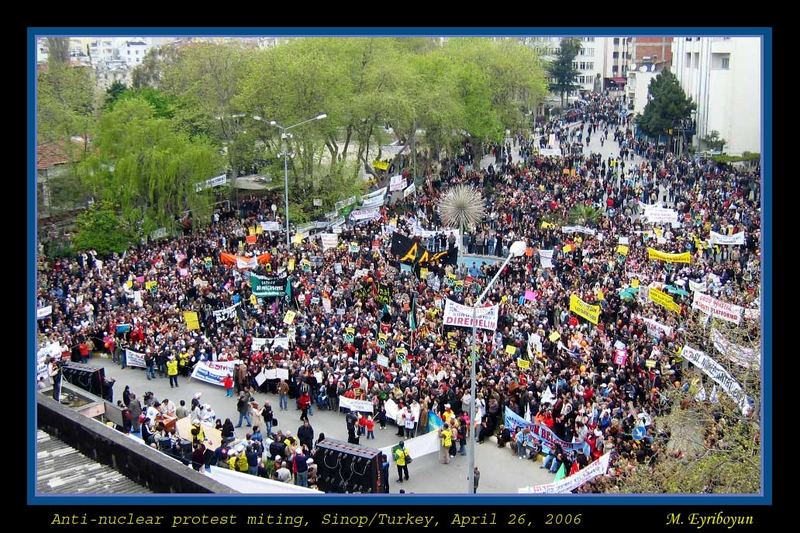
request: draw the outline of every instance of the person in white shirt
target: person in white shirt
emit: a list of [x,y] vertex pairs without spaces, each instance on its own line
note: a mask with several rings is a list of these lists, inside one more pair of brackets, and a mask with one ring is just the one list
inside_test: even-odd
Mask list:
[[161,403],[160,411],[162,415],[169,416],[175,416],[176,411],[176,407],[174,403],[170,400],[165,398]]
[[288,462],[282,462],[281,467],[276,470],[275,474],[277,479],[282,482],[287,483],[291,482],[292,474],[288,467]]
[[408,408],[404,408],[405,413],[404,418],[405,434],[406,438],[413,438],[416,424],[416,420],[413,413]]

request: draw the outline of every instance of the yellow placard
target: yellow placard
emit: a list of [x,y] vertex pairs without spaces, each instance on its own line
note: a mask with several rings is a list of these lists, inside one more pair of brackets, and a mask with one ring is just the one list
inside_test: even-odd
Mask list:
[[420,268],[420,275],[422,279],[424,279],[428,277],[429,271],[427,268]]
[[640,282],[639,280],[634,278],[634,279],[631,280],[631,287],[633,288],[637,288],[640,286]]
[[374,169],[385,171],[389,168],[389,162],[374,161],[372,165]]
[[303,240],[303,235],[299,233],[297,233],[293,236],[292,241],[292,243],[295,244],[302,244]]
[[252,227],[248,227],[248,235],[251,236],[256,235],[256,227],[254,226],[250,226]]
[[604,293],[602,290],[598,290],[596,294],[598,300],[605,300]]
[[656,227],[654,227],[653,230],[657,237],[663,237],[664,232],[662,228]]
[[133,281],[131,280],[127,280],[125,284],[126,288],[131,289],[133,285]]
[[681,307],[679,304],[675,303],[672,297],[666,293],[656,288],[649,288],[649,299],[655,303],[673,312],[680,313]]
[[540,228],[543,229],[554,228],[555,226],[554,224],[544,221],[542,221]]
[[571,252],[574,248],[573,245],[567,244],[569,245],[565,245],[562,249],[562,252],[567,253]]
[[627,256],[629,252],[629,247],[624,245],[618,245],[617,248],[617,253],[624,256]]
[[296,314],[294,311],[287,311],[284,317],[283,322],[285,324],[289,325],[293,324]]
[[296,259],[292,258],[288,261],[287,269],[290,273],[291,272],[295,269],[295,260]]
[[257,297],[253,294],[252,293],[249,300],[252,305],[255,306],[257,305]]
[[147,281],[145,284],[145,288],[146,290],[150,290],[155,287],[157,287],[158,283],[155,281]]
[[658,260],[673,263],[691,263],[691,254],[688,252],[678,254],[661,252],[652,248],[648,248],[648,258],[651,260]]
[[594,324],[598,324],[601,307],[597,305],[589,305],[573,293],[570,297],[570,311],[571,311]]
[[516,363],[519,369],[529,369],[530,367],[530,361],[523,359],[517,359]]
[[263,226],[259,225],[255,227],[255,231],[256,235],[260,235],[263,234]]
[[184,311],[183,313],[185,322],[186,324],[187,330],[198,330],[200,329],[198,316],[197,312],[191,311]]
[[555,342],[561,338],[560,333],[556,332],[558,331],[553,331],[548,337],[551,342]]
[[517,349],[517,347],[513,345],[507,345],[505,351],[506,353],[510,355],[514,355],[516,353]]

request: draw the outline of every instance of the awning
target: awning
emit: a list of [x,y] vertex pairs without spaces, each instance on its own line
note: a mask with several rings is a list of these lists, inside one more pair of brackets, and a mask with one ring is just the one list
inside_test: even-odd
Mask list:
[[627,82],[627,78],[623,77],[613,77],[615,78],[611,78],[611,80],[613,83],[620,84],[624,84]]

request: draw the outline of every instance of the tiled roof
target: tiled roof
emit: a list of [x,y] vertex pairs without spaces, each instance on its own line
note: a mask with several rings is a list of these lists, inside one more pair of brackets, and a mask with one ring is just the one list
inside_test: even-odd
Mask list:
[[153,493],[149,489],[137,483],[110,467],[97,462],[82,454],[62,441],[41,430],[37,430],[37,492],[51,494],[132,494]]
[[37,169],[42,170],[50,168],[56,165],[68,163],[70,160],[64,148],[63,144],[50,142],[52,143],[38,144],[37,147]]

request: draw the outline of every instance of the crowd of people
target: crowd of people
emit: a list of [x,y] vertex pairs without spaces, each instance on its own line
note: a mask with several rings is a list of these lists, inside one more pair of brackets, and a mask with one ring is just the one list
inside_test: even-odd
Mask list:
[[[313,235],[287,249],[284,233],[248,230],[273,218],[271,197],[243,201],[237,210],[218,211],[209,227],[102,258],[89,251],[61,259],[39,258],[39,306],[52,305],[52,314],[38,322],[42,345],[55,341],[64,347],[63,357],[83,361],[90,351],[106,351],[125,367],[125,347],[145,354],[149,376],[188,376],[199,361],[240,361],[225,387],[245,396],[252,389],[279,394],[281,410],[289,399],[305,398],[305,408],[339,409],[339,397],[373,402],[371,426],[387,424],[385,404],[390,398],[401,410],[395,421],[407,437],[427,431],[429,413],[445,421],[442,463],[473,437],[480,443],[495,435],[500,445],[510,443],[522,459],[540,452],[520,427],[505,427],[504,410],[551,429],[563,442],[587,444],[588,453],[550,449],[542,467],[574,473],[607,451],[615,450],[613,473],[648,458],[654,435],[651,418],[671,408],[665,392],[689,387],[677,350],[686,343],[692,324],[706,317],[691,307],[691,286],[701,286],[712,297],[749,309],[758,308],[761,252],[759,171],[722,167],[707,159],[657,155],[652,145],[634,137],[632,123],[611,97],[594,94],[571,106],[568,116],[553,120],[534,134],[521,134],[488,149],[495,163],[482,170],[469,154],[443,162],[414,195],[381,208],[380,218],[342,226],[336,247],[325,250]],[[312,485],[314,467],[308,440],[271,430],[272,417],[259,408],[260,422],[242,445],[207,454],[200,439],[194,443],[198,465],[230,463],[238,470]],[[412,238],[434,250],[459,246],[459,252],[506,256],[513,241],[525,240],[527,253],[510,261],[484,299],[501,307],[496,331],[481,330],[473,340],[470,329],[442,325],[445,299],[470,306],[499,269],[499,263],[436,265],[408,269],[390,251],[394,232]],[[464,183],[481,190],[487,206],[486,217],[457,243],[445,233],[436,205],[445,190]],[[286,272],[290,285],[285,297],[257,298],[251,292],[249,271],[221,263],[222,252],[259,257],[258,275]],[[679,313],[638,296],[634,288],[675,288]],[[679,213],[679,224],[650,224],[642,218],[643,207],[658,203]],[[575,207],[596,209],[592,232],[564,233]],[[602,309],[596,325],[569,311],[571,294]],[[597,135],[618,152],[609,158],[573,147]],[[648,246],[666,253],[690,253],[691,263],[672,263],[648,259]],[[709,245],[709,231],[727,235],[745,232],[744,246]],[[130,399],[122,404],[132,413],[132,430],[149,409],[165,409]],[[290,379],[255,382],[262,369],[288,368]],[[468,354],[477,351],[477,396],[471,398]],[[251,339],[289,337],[289,348],[267,344],[255,351]],[[562,155],[539,155],[552,133]],[[651,335],[645,317],[667,326],[670,334]],[[183,312],[198,312],[200,329],[188,330]],[[212,313],[239,303],[235,315],[220,321]],[[631,439],[633,427],[645,423],[650,439]],[[185,415],[209,421],[200,402]],[[553,250],[552,266],[544,267],[540,250]],[[380,301],[378,287],[390,287],[391,301]],[[165,437],[156,425],[148,430],[156,443]],[[742,326],[758,332],[759,320],[743,320]],[[246,401],[239,422],[249,421],[251,405]],[[624,346],[625,360],[614,358],[620,342]],[[291,324],[285,319],[288,310],[296,313]],[[468,418],[473,402],[477,417]]]

